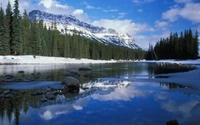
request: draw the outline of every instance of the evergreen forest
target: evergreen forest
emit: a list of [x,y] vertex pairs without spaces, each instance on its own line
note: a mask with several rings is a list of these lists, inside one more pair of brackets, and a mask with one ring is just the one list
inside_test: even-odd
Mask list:
[[47,27],[42,20],[30,20],[25,9],[22,15],[20,15],[19,4],[18,0],[15,0],[13,10],[9,1],[5,11],[5,13],[1,6],[0,11],[0,55],[34,55],[49,56],[62,57],[79,58],[102,59],[106,60],[113,59],[144,59],[146,51],[140,50],[135,50],[123,47],[112,45],[107,45],[81,36],[75,29],[73,35],[67,34],[62,34],[57,30],[56,21],[52,22],[51,27]]
[[179,33],[170,33],[170,36],[166,38],[161,38],[159,42],[157,42],[155,46],[150,45],[146,57],[146,59],[152,60],[151,59],[172,59],[197,59],[199,55],[198,52],[198,32],[193,33],[191,29],[188,30],[184,30],[186,31],[180,33],[180,35],[177,34]]

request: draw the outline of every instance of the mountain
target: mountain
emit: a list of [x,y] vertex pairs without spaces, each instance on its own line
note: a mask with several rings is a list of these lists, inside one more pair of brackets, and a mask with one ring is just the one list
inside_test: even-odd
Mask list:
[[51,27],[52,23],[56,21],[57,29],[62,33],[73,34],[74,30],[75,30],[80,33],[80,35],[106,44],[113,44],[119,46],[127,47],[133,49],[141,49],[134,41],[134,39],[130,37],[131,36],[126,33],[122,33],[114,31],[116,30],[111,29],[107,29],[103,27],[94,26],[90,24],[83,22],[79,20],[75,17],[70,15],[57,15],[53,14],[38,10],[34,10],[29,13],[29,19],[34,20],[35,18],[38,20],[43,20],[47,27]]

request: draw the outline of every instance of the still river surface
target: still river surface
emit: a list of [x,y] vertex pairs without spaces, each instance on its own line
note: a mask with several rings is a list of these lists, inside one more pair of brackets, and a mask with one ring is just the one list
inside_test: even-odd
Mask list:
[[[0,125],[166,125],[166,122],[172,120],[177,120],[180,125],[200,125],[200,96],[196,94],[191,94],[175,91],[168,91],[175,88],[186,88],[175,83],[169,83],[149,82],[148,79],[156,79],[155,74],[174,72],[179,71],[178,67],[176,70],[164,68],[155,63],[118,63],[116,64],[94,64],[72,65],[11,65],[0,66],[0,71],[1,81],[7,75],[11,75],[19,78],[20,76],[19,82],[1,82],[0,89],[0,93],[5,95],[10,92],[15,95],[12,99],[6,98],[1,96],[0,103]],[[41,98],[45,98],[43,94],[34,95],[31,93],[55,88],[61,86],[61,81],[63,81],[67,71],[74,70],[78,71],[79,67],[91,67],[93,71],[83,71],[79,72],[81,76],[78,78],[82,86],[87,85],[89,89],[82,90],[80,86],[80,91],[72,93],[64,93],[57,94],[55,99],[44,102],[41,102]],[[37,80],[31,82],[23,80],[28,79]],[[25,72],[20,74],[21,69]]]

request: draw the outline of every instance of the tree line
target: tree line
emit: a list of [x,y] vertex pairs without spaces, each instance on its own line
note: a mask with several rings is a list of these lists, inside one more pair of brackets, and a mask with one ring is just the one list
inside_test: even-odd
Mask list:
[[166,38],[161,38],[160,41],[158,41],[154,47],[151,45],[150,44],[149,49],[146,56],[146,59],[197,59],[198,57],[198,32],[193,33],[191,29],[187,30],[184,30],[186,31],[180,33],[180,35],[177,34],[179,33],[170,33],[170,36]]
[[42,20],[30,20],[25,9],[21,17],[19,7],[18,0],[15,1],[13,12],[9,1],[5,12],[1,6],[0,11],[0,55],[39,55],[46,56],[65,57],[80,58],[103,59],[143,59],[146,51],[140,50],[135,50],[124,47],[121,47],[113,45],[107,45],[94,40],[89,39],[85,37],[81,36],[79,32],[75,30],[73,34],[61,34],[57,29],[56,21],[52,22],[51,26],[47,27]]

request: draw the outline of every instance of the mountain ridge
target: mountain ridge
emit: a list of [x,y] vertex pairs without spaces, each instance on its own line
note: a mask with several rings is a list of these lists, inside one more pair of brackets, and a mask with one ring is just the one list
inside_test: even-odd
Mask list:
[[79,20],[74,16],[70,15],[59,15],[53,14],[38,10],[34,10],[30,12],[29,13],[29,18],[30,20],[34,20],[35,18],[38,20],[43,20],[47,27],[51,27],[52,23],[52,22],[56,22],[57,28],[61,33],[65,34],[65,33],[69,34],[73,34],[74,30],[78,31],[80,35],[97,41],[106,44],[111,44],[119,46],[121,46],[133,49],[140,49],[141,51],[141,48],[136,44],[134,39],[130,37],[130,35],[126,33],[117,32],[113,29],[107,29],[103,27],[100,27],[89,24]]

